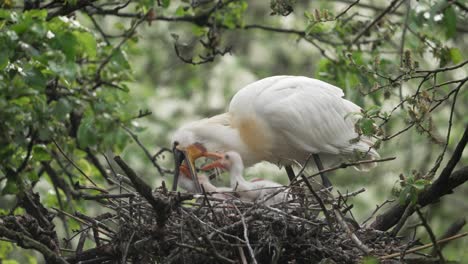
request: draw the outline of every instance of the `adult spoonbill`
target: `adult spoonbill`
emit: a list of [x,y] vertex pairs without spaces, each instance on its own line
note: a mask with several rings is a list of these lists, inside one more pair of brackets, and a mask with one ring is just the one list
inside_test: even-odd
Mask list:
[[[228,199],[236,196],[228,193],[233,193],[233,189],[226,187],[217,187],[211,183],[207,175],[199,173],[201,174],[197,174],[198,182],[201,186],[202,184],[204,189],[207,193],[211,193],[213,197],[220,199]],[[184,165],[180,165],[180,173],[181,175],[179,185],[180,187],[190,193],[198,193],[197,188],[195,182],[190,175],[190,170]]]
[[[285,166],[290,180],[295,177],[291,167],[295,162],[304,163],[311,153],[319,170],[323,169],[321,161],[329,162],[337,159],[355,157],[357,153],[362,153],[362,159],[378,159],[379,155],[373,147],[373,142],[370,138],[358,135],[355,129],[355,119],[351,113],[361,111],[360,107],[343,98],[344,94],[341,89],[322,81],[301,76],[275,76],[265,78],[248,85],[237,92],[231,100],[228,112],[186,124],[179,128],[172,137],[175,164],[175,169],[173,190],[177,189],[178,173],[179,165],[185,160],[192,175],[196,174],[194,163],[196,159],[210,152],[225,152],[229,150],[233,150],[239,153],[247,167],[262,161],[268,161],[272,163]],[[360,164],[357,169],[365,170],[374,167],[375,163]],[[325,186],[331,185],[327,178],[321,175]]]
[[[280,202],[288,201],[288,193],[285,191],[278,192],[280,188],[284,188],[284,186],[278,183],[269,180],[261,179],[257,179],[250,181],[245,180],[243,176],[244,165],[241,157],[237,152],[231,151],[227,151],[224,155],[220,155],[220,159],[217,160],[201,168],[203,170],[209,170],[215,168],[219,168],[227,170],[230,175],[230,185],[233,190],[238,193],[241,200],[252,202],[265,200],[265,204],[268,205],[276,204]],[[278,193],[275,196],[274,193]]]

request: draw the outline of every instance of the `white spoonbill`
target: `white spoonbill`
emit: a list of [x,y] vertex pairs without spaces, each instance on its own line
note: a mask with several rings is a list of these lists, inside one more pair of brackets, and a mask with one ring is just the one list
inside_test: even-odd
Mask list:
[[[328,162],[339,159],[355,157],[357,153],[362,153],[362,159],[378,159],[379,155],[373,147],[373,142],[371,138],[359,136],[355,129],[355,119],[350,113],[362,111],[360,107],[343,98],[344,94],[341,89],[320,80],[299,76],[274,76],[260,80],[248,85],[237,92],[231,100],[228,112],[208,118],[189,123],[179,128],[172,137],[175,163],[176,163],[173,190],[177,188],[179,166],[185,159],[191,173],[195,174],[194,160],[211,152],[225,152],[229,150],[234,150],[240,154],[246,166],[250,166],[262,161],[268,161],[275,164],[286,166],[286,170],[291,180],[294,176],[291,166],[295,161],[303,164],[311,153],[319,170],[323,169],[321,159]],[[360,164],[358,169],[364,170],[374,167],[375,163]],[[328,179],[321,175],[325,186],[330,186]]]
[[[228,193],[233,193],[233,189],[226,187],[217,187],[211,183],[207,175],[200,173],[197,175],[199,184],[203,186],[204,190],[208,193],[211,193],[213,197],[220,199],[227,199],[231,198],[236,195]],[[190,175],[190,171],[185,165],[181,165],[180,170],[181,178],[180,176],[179,186],[183,189],[190,193],[198,193],[195,183]]]
[[[268,198],[265,202],[266,205],[271,205],[286,201],[288,200],[288,193],[285,191],[278,192],[280,188],[284,188],[284,186],[278,183],[269,180],[261,179],[257,179],[250,181],[245,180],[243,176],[244,165],[241,157],[237,152],[229,151],[224,154],[219,156],[221,158],[201,168],[203,170],[209,170],[215,168],[219,168],[227,170],[230,175],[230,185],[233,190],[238,193],[240,199],[245,201],[254,202],[258,200],[261,201]],[[277,194],[273,196],[277,191]]]

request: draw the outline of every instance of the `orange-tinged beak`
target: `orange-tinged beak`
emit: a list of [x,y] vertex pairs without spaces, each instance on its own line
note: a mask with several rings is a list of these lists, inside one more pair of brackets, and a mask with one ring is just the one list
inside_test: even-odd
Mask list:
[[180,165],[179,169],[182,174],[190,178],[191,178],[190,170],[189,169],[186,164],[181,164],[183,165]]
[[218,161],[215,161],[211,163],[206,165],[199,169],[206,171],[216,168],[225,169],[227,168],[223,165],[221,160],[216,160]]
[[177,146],[174,147],[174,153],[176,165],[176,169],[174,177],[173,186],[172,190],[175,191],[177,187],[179,173],[181,172],[191,177],[195,184],[197,191],[201,193],[202,192],[200,184],[197,177],[195,163],[196,159],[201,157],[205,157],[213,159],[217,159],[223,156],[217,153],[212,152],[208,152],[204,146],[198,143],[196,143],[184,148]]

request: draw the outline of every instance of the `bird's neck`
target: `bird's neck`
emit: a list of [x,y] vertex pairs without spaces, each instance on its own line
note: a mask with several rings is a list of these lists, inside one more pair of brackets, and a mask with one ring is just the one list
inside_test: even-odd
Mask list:
[[207,181],[203,180],[200,180],[199,178],[199,182],[202,186],[203,185],[204,190],[207,192],[217,192],[217,187],[213,185],[210,181],[206,180]]
[[218,152],[234,151],[239,152],[244,159],[249,161],[249,154],[248,147],[242,139],[237,128],[233,126],[231,117],[229,113],[226,113],[217,115],[210,118],[204,119],[189,128],[194,131],[195,134],[199,136],[201,141],[209,151],[220,151]]
[[229,171],[230,175],[231,186],[233,189],[235,188],[239,189],[240,186],[242,190],[242,188],[247,182],[243,176],[243,165],[241,164],[234,164],[230,169]]

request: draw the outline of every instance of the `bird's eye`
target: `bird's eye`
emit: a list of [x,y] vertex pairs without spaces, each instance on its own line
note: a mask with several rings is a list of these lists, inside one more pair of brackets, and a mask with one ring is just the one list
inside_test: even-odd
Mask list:
[[229,160],[229,155],[226,154],[224,158],[227,160]]

